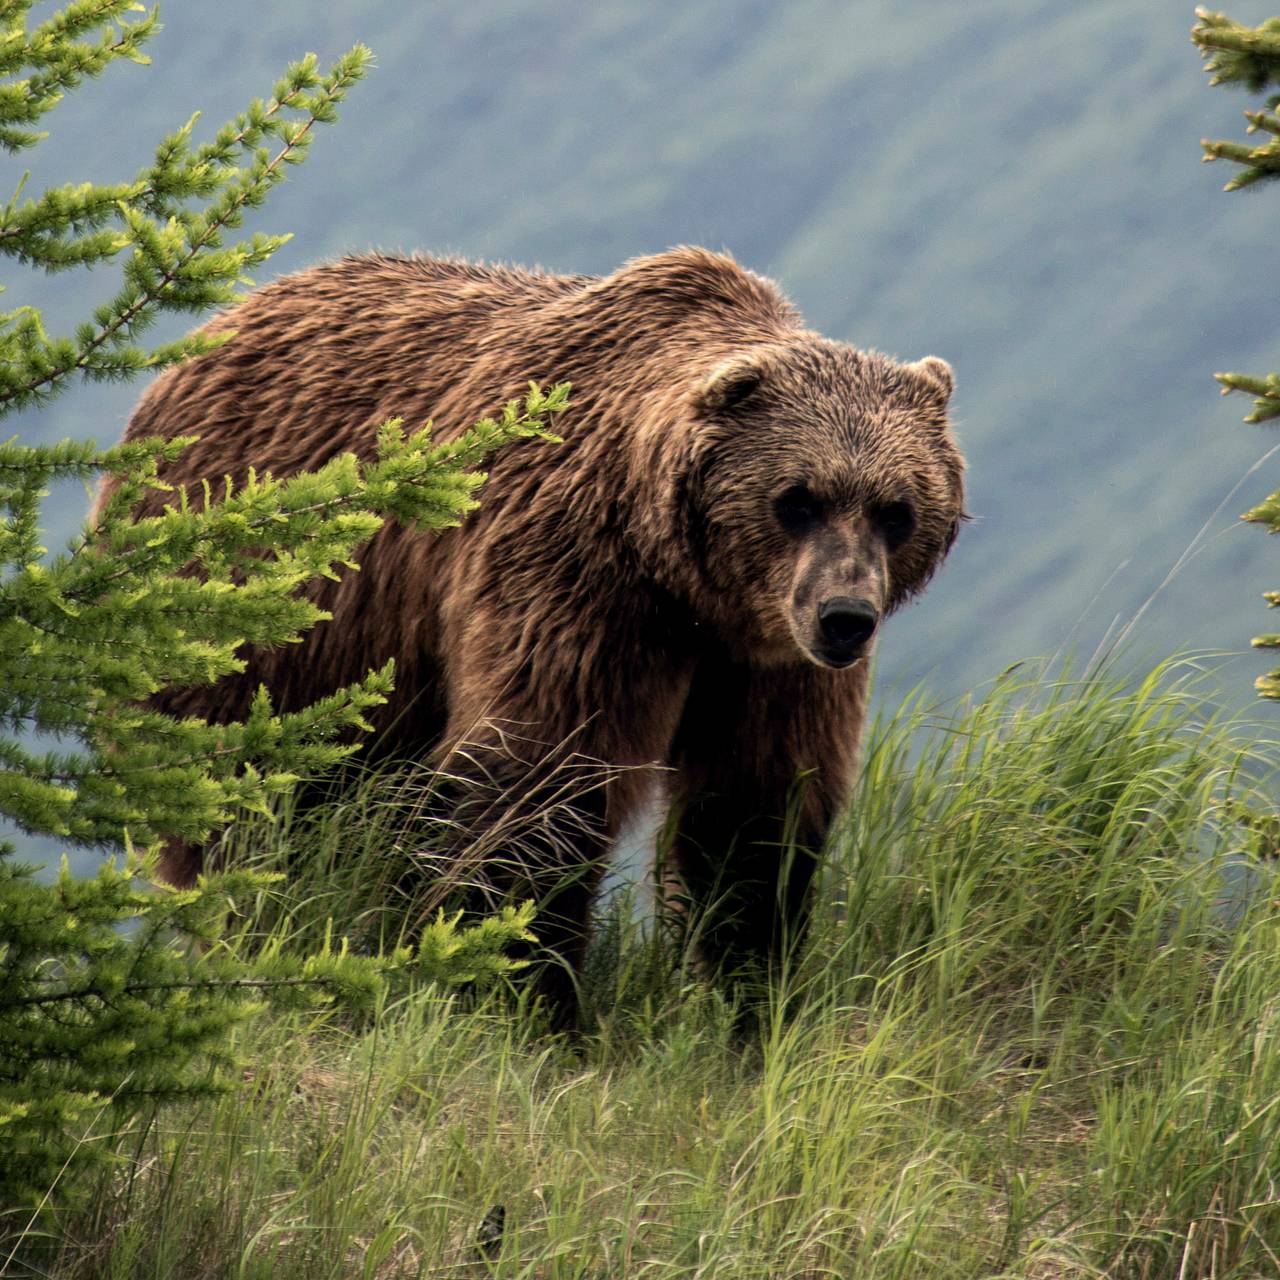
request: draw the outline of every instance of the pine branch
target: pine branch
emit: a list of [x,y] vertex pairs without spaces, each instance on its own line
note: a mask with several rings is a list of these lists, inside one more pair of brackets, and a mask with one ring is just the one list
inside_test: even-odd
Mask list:
[[[1192,29],[1191,38],[1200,49],[1212,84],[1244,84],[1251,92],[1260,92],[1270,83],[1280,84],[1280,18],[1270,19],[1256,28],[1243,27],[1225,15],[1199,8],[1195,11],[1200,22]],[[1240,166],[1241,170],[1223,188],[1228,191],[1239,190],[1280,177],[1280,142],[1270,141],[1258,146],[1202,138],[1203,159],[1207,162],[1226,159]],[[1260,130],[1273,135],[1280,134],[1280,118],[1275,115],[1277,99],[1269,100],[1266,111],[1245,111],[1249,134]]]
[[1280,84],[1280,18],[1270,18],[1255,28],[1244,27],[1224,14],[1199,7],[1195,10],[1198,21],[1191,31],[1191,39],[1200,49],[1213,84],[1242,83],[1252,92],[1260,92],[1270,83]]
[[285,79],[279,87],[285,91],[258,110],[243,115],[220,131],[216,139],[191,152],[189,138],[200,116],[198,112],[159,145],[152,165],[140,171],[133,182],[108,185],[72,184],[52,189],[18,209],[15,196],[0,218],[0,251],[52,271],[110,257],[130,241],[119,233],[87,234],[120,217],[121,205],[137,206],[153,220],[181,216],[186,198],[208,198],[238,173],[237,156],[257,150],[282,112],[296,108],[304,90]]
[[1248,423],[1261,423],[1280,416],[1280,374],[1273,373],[1261,378],[1255,376],[1224,372],[1214,374],[1215,379],[1221,384],[1224,397],[1234,391],[1246,392],[1257,397],[1254,402],[1254,411],[1243,420]]
[[[544,393],[532,385],[528,395],[451,442],[433,443],[429,427],[408,435],[394,422],[380,430],[374,460],[362,466],[352,454],[336,458],[318,471],[281,480],[253,475],[215,502],[207,487],[196,505],[182,489],[162,515],[132,521],[129,508],[162,461],[177,456],[183,441],[152,441],[130,446],[121,490],[105,505],[97,535],[46,564],[31,519],[12,522],[5,559],[18,567],[0,583],[0,671],[6,653],[25,655],[11,680],[0,682],[0,716],[12,723],[21,715],[47,732],[68,733],[93,746],[88,753],[32,753],[0,739],[0,809],[22,828],[98,843],[127,827],[144,844],[166,834],[199,840],[241,806],[257,807],[305,773],[323,771],[356,748],[337,735],[367,727],[365,717],[391,690],[389,669],[300,711],[277,718],[264,694],[243,725],[174,721],[139,704],[167,686],[205,684],[243,667],[242,647],[294,642],[327,614],[298,591],[310,581],[352,564],[359,548],[388,517],[438,530],[456,523],[472,506],[484,475],[472,468],[493,450],[518,440],[547,435],[547,422],[567,404],[567,386]],[[125,465],[116,452],[65,446],[50,453],[13,444],[0,447],[0,464],[14,474],[24,459],[38,464],[5,499],[12,510],[34,512],[37,493],[52,472],[97,464],[118,471]]]
[[[1253,28],[1243,26],[1222,13],[1196,8],[1198,22],[1190,34],[1193,41],[1200,49],[1212,84],[1241,84],[1256,94],[1272,84],[1280,84],[1280,18],[1272,18]],[[1201,143],[1206,161],[1226,160],[1239,167],[1237,173],[1224,185],[1224,191],[1235,191],[1280,178],[1280,94],[1267,100],[1264,109],[1245,111],[1249,134],[1262,133],[1267,137],[1259,146],[1203,138]],[[1221,371],[1215,375],[1224,396],[1239,391],[1254,396],[1253,410],[1244,420],[1250,423],[1260,423],[1280,418],[1280,374],[1272,373],[1262,377]],[[1280,491],[1244,513],[1240,519],[1265,526],[1272,532],[1280,532]],[[1255,685],[1261,697],[1280,700],[1280,669],[1257,679]],[[1280,647],[1280,635],[1263,635],[1251,641],[1258,648]],[[1270,608],[1280,604],[1280,593],[1270,592],[1264,594]]]
[[[330,122],[350,87],[365,74],[372,54],[358,45],[321,80],[312,56],[292,66],[273,104],[251,108],[237,128],[209,145],[196,165],[207,166],[271,132],[283,141],[274,157],[258,149],[249,170],[224,179],[224,191],[206,214],[173,215],[164,223],[124,201],[118,207],[126,232],[97,234],[75,248],[33,230],[51,209],[34,206],[22,256],[35,261],[43,247],[61,267],[110,254],[131,243],[135,252],[126,266],[124,288],[108,306],[97,309],[97,328],[83,327],[74,340],[46,338],[36,315],[19,311],[0,318],[0,358],[8,347],[15,357],[0,367],[0,416],[47,400],[76,372],[94,379],[117,379],[204,353],[227,337],[194,336],[149,353],[125,345],[163,310],[199,311],[231,301],[236,282],[288,239],[259,235],[232,249],[221,249],[221,232],[240,225],[247,210],[258,205],[283,176],[283,168],[305,155],[314,124]],[[87,195],[78,198],[78,216],[90,220],[102,211]],[[288,121],[276,118],[287,102],[303,112],[302,120]],[[183,144],[179,132],[172,141],[175,155]]]
[[[34,74],[0,85],[0,148],[11,153],[34,146],[44,135],[27,127],[38,122],[87,77],[98,77],[111,63],[123,58],[145,64],[148,60],[140,49],[159,29],[155,10],[140,19],[128,20],[127,14],[146,11],[133,0],[77,0],[28,34],[24,23],[32,0],[17,0],[6,5],[0,17],[5,29],[0,37],[0,76],[15,77],[25,69]],[[96,31],[101,33],[94,44],[80,38]]]

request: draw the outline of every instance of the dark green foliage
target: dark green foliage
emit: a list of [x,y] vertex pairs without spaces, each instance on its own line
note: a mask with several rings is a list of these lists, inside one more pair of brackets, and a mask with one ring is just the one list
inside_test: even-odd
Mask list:
[[[389,518],[435,530],[459,523],[485,477],[473,469],[498,445],[540,435],[567,393],[531,394],[451,443],[434,444],[428,424],[407,432],[394,420],[380,430],[375,461],[362,466],[351,454],[284,481],[251,473],[243,486],[191,495],[177,489],[163,515],[134,520],[138,500],[187,441],[143,441],[101,451],[88,441],[42,446],[0,442],[0,926],[0,1207],[43,1204],[67,1171],[103,1148],[101,1128],[126,1124],[143,1106],[217,1089],[232,1055],[227,1032],[266,1004],[305,1008],[335,1000],[358,1007],[376,1004],[395,978],[454,984],[499,976],[515,966],[505,950],[530,939],[528,907],[459,931],[457,918],[428,921],[413,946],[358,957],[329,935],[307,955],[270,939],[247,958],[219,940],[227,913],[278,877],[223,872],[182,893],[147,888],[155,848],[166,839],[201,842],[240,811],[264,811],[301,776],[322,773],[358,747],[350,735],[392,687],[389,666],[297,713],[277,716],[264,689],[245,722],[216,725],[159,714],[147,700],[166,687],[206,684],[243,667],[244,646],[290,644],[327,615],[300,593],[310,580],[355,569],[360,546]],[[257,235],[229,245],[223,239],[306,152],[313,126],[334,120],[336,106],[369,64],[369,50],[357,46],[322,75],[311,56],[291,66],[268,102],[257,102],[203,146],[191,143],[194,118],[160,145],[154,163],[129,183],[66,186],[23,201],[20,190],[0,213],[0,254],[53,271],[123,259],[119,292],[69,337],[49,338],[34,307],[0,314],[0,416],[45,403],[76,378],[119,379],[198,356],[231,336],[193,336],[146,350],[135,339],[162,312],[198,312],[232,300],[247,271],[265,260],[285,237]],[[0,146],[12,152],[39,141],[31,127],[73,87],[122,57],[136,61],[157,20],[126,0],[78,0],[31,31],[25,25],[34,0],[0,0]],[[55,480],[92,481],[107,473],[119,482],[93,526],[52,559],[40,539],[41,501]],[[43,883],[18,862],[9,831],[128,853],[90,878]]]
[[[150,1104],[217,1092],[226,1086],[225,1069],[235,1063],[227,1032],[269,1004],[276,1009],[314,1009],[336,1000],[348,1008],[367,1010],[379,1004],[390,988],[414,980],[453,985],[493,980],[521,965],[504,954],[515,943],[531,940],[529,904],[460,931],[457,918],[438,917],[422,929],[416,945],[369,956],[352,955],[342,939],[304,953],[275,944],[258,949],[249,963],[220,943],[227,914],[279,876],[229,871],[206,879],[194,890],[157,893],[138,878],[148,867],[132,857],[121,867],[110,861],[92,878],[74,878],[64,866],[56,886],[34,882],[27,869],[0,860],[0,1201],[0,1209],[16,1200],[37,1203],[54,1188],[65,1166],[100,1154],[102,1128],[120,1124]],[[176,936],[205,944],[199,953],[173,943]]]
[[[1198,24],[1192,29],[1192,39],[1200,48],[1213,84],[1242,84],[1255,94],[1280,82],[1280,18],[1271,18],[1255,28],[1244,27],[1223,14],[1197,8]],[[1280,93],[1267,99],[1263,109],[1245,112],[1251,134],[1261,131],[1267,140],[1256,146],[1203,139],[1204,158],[1209,161],[1225,158],[1240,166],[1240,171],[1223,187],[1228,192],[1280,177]],[[1221,371],[1215,375],[1224,395],[1238,390],[1255,397],[1253,411],[1244,421],[1257,424],[1280,416],[1280,372],[1259,376]],[[1280,531],[1280,490],[1242,515],[1244,520],[1265,525],[1272,532]],[[1256,686],[1263,697],[1280,699],[1280,669],[1258,678]],[[1252,641],[1256,647],[1280,648],[1280,634],[1258,636]],[[1280,591],[1263,593],[1270,608],[1280,606]]]

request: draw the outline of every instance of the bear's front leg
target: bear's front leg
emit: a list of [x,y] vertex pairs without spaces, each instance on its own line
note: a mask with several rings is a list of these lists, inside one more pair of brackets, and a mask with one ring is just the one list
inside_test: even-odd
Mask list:
[[589,938],[591,908],[616,834],[645,800],[656,769],[666,757],[685,698],[690,668],[671,661],[649,635],[638,610],[623,621],[599,614],[601,600],[584,592],[564,596],[574,607],[551,610],[511,637],[478,607],[469,614],[450,671],[450,724],[438,758],[446,839],[438,869],[465,889],[466,900],[478,911],[491,911],[501,903],[533,898],[538,912],[533,927],[539,941],[536,983],[556,1027],[574,1027],[578,1011],[578,985]]
[[591,909],[609,849],[609,789],[612,771],[603,761],[583,750],[575,735],[551,741],[534,724],[516,720],[506,711],[469,728],[440,762],[435,801],[442,837],[421,858],[415,873],[442,879],[470,915],[490,915],[504,905],[532,899],[536,906],[537,964],[532,977],[554,1028],[570,1029],[577,1023],[577,982],[585,956]]
[[843,672],[810,667],[759,670],[725,657],[703,662],[695,673],[672,754],[675,771],[675,830],[671,856],[700,956],[736,995],[755,998],[803,943],[809,917],[812,882],[831,824],[851,793],[865,709],[867,675],[865,662]]

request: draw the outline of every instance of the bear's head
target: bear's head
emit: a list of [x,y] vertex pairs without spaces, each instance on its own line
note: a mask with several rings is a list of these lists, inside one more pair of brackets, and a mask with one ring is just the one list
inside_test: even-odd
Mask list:
[[770,341],[744,344],[720,356],[687,390],[685,445],[673,491],[673,516],[680,522],[690,564],[687,580],[696,614],[717,629],[732,651],[757,665],[783,665],[805,660],[832,669],[848,667],[868,653],[881,620],[925,586],[955,540],[963,514],[963,462],[949,431],[947,408],[953,384],[950,366],[933,356],[909,365],[796,328],[775,332]]
[[[568,297],[548,321],[573,337],[573,354],[596,353],[594,412],[621,425],[626,459],[622,519],[637,569],[684,603],[700,631],[712,630],[734,657],[762,667],[810,662],[829,669],[847,668],[868,653],[881,619],[922,589],[950,549],[963,518],[963,463],[946,416],[954,381],[949,365],[933,356],[907,364],[811,332],[775,283],[744,269],[729,255],[682,246],[635,260]],[[613,460],[602,451],[597,466],[607,476]]]

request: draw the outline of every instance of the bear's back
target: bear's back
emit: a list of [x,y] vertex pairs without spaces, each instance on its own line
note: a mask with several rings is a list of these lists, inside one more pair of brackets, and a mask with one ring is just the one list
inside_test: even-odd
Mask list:
[[[214,318],[203,332],[236,334],[223,348],[163,373],[144,394],[126,429],[125,439],[186,434],[199,438],[165,474],[179,483],[228,475],[239,481],[250,464],[282,476],[320,465],[342,451],[369,456],[377,424],[397,416],[414,428],[434,419],[442,437],[464,429],[468,422],[447,420],[451,393],[465,377],[485,379],[485,365],[493,363],[492,333],[511,334],[528,314],[581,289],[593,279],[444,259],[374,254],[348,258],[280,278]],[[497,408],[501,398],[490,397],[484,412]]]

